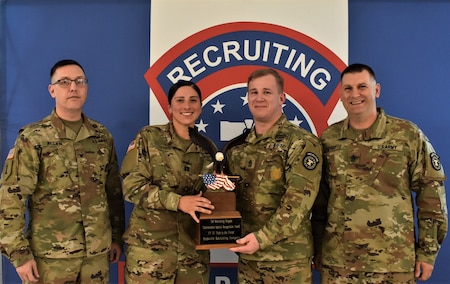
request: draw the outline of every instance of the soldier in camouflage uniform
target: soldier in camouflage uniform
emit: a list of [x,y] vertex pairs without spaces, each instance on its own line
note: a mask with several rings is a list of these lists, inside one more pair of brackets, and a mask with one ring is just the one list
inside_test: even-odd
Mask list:
[[[0,247],[3,254],[11,261],[23,282],[56,283],[109,283],[109,261],[117,262],[122,252],[122,236],[125,224],[124,217],[124,204],[116,155],[112,136],[104,126],[86,117],[81,111],[87,96],[87,80],[83,69],[80,64],[72,60],[63,60],[56,63],[50,71],[51,83],[48,89],[56,104],[54,111],[42,120],[24,127],[20,131],[14,146],[7,156],[0,183]],[[28,206],[28,229],[24,236],[26,206]]]
[[239,175],[242,179],[236,184],[237,208],[242,215],[244,237],[236,241],[240,246],[230,250],[239,253],[238,274],[239,283],[312,283],[311,261],[313,249],[311,226],[309,218],[311,209],[319,189],[321,174],[321,146],[317,137],[303,129],[289,122],[282,112],[282,106],[285,101],[283,79],[274,69],[260,69],[253,72],[248,79],[248,104],[254,120],[254,127],[225,145],[226,159],[226,172],[233,175]]
[[175,283],[179,284],[196,283],[209,283],[209,251],[196,251],[194,241],[196,225],[199,221],[196,212],[211,214],[213,207],[208,199],[201,196],[205,187],[199,174],[209,171],[207,166],[212,164],[212,157],[203,148],[191,142],[188,130],[192,127],[201,114],[201,92],[197,85],[187,81],[179,81],[172,86],[168,93],[170,122],[164,125],[147,126],[141,129],[129,147],[121,169],[123,177],[123,189],[126,200],[134,204],[129,226],[125,233],[124,238],[127,244],[125,276],[127,283]]
[[[439,158],[427,138],[418,127],[411,122],[386,115],[382,109],[376,107],[376,100],[380,94],[380,85],[376,81],[375,74],[369,66],[361,64],[354,64],[347,67],[341,75],[341,100],[348,113],[348,118],[330,126],[321,136],[324,154],[324,162],[323,185],[313,210],[313,224],[316,254],[315,265],[320,270],[322,283],[415,283],[415,279],[426,280],[430,277],[437,254],[447,232],[447,215],[446,200],[443,182],[445,177]],[[413,193],[415,193],[418,227],[414,225]]]

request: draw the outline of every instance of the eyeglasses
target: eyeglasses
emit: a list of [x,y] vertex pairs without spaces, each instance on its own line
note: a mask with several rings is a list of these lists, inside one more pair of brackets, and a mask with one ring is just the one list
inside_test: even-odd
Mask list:
[[78,78],[73,80],[66,78],[62,78],[64,79],[60,79],[50,85],[55,85],[57,84],[61,86],[62,88],[66,88],[70,86],[72,82],[75,82],[76,86],[79,87],[85,87],[88,83],[88,79],[86,78]]

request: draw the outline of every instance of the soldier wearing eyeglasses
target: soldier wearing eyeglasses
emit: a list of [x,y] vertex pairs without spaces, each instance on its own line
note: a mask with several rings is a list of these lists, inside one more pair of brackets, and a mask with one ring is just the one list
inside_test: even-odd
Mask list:
[[[63,60],[56,63],[50,71],[51,82],[48,87],[51,97],[55,99],[55,107],[50,115],[39,121],[26,126],[20,130],[14,146],[7,156],[0,183],[0,250],[16,268],[17,273],[23,282],[56,283],[109,283],[109,262],[117,262],[122,252],[122,235],[124,231],[124,204],[116,154],[111,134],[103,125],[85,116],[82,109],[87,97],[88,81],[81,65],[73,60]],[[25,220],[27,210],[29,219]]]

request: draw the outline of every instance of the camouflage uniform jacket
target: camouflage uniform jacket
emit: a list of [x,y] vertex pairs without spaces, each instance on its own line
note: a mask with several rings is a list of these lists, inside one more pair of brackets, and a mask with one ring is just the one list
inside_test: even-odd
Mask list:
[[[51,115],[38,122],[29,125],[21,129],[18,137],[6,160],[0,184],[0,246],[3,254],[17,267],[35,256],[49,258],[62,258],[87,257],[107,252],[112,240],[121,244],[121,236],[124,230],[124,204],[116,155],[112,136],[104,126],[82,115],[83,123],[78,135],[64,125],[54,110]],[[23,233],[26,225],[25,216],[27,204],[29,216],[27,235]]]
[[199,175],[207,171],[207,166],[212,163],[212,158],[204,149],[189,141],[180,138],[175,132],[173,125],[170,121],[167,125],[147,126],[142,129],[131,143],[122,164],[121,173],[123,177],[123,188],[125,199],[134,204],[130,219],[129,225],[124,235],[125,242],[132,245],[149,248],[153,250],[165,249],[171,247],[178,251],[191,251],[195,249],[194,239],[196,224],[190,215],[178,210],[179,199],[184,195],[191,195],[196,194],[205,189],[202,179]]
[[290,123],[283,114],[278,121],[263,135],[256,135],[254,127],[241,145],[230,146],[226,153],[228,171],[234,175],[239,175],[242,179],[235,185],[237,208],[242,214],[244,235],[253,232],[260,245],[260,249],[252,255],[244,254],[239,255],[244,259],[260,261],[293,260],[307,259],[312,256],[313,248],[310,218],[310,211],[319,189],[319,184],[321,177],[322,152],[320,143],[317,137],[303,129]]
[[[323,264],[355,271],[380,272],[410,272],[414,270],[416,260],[433,264],[447,231],[447,213],[445,193],[443,183],[445,176],[438,156],[426,137],[417,126],[408,121],[385,115],[384,110],[378,109],[378,118],[370,129],[358,132],[350,128],[348,118],[329,127],[321,136],[324,153],[324,184],[329,186],[322,187],[313,210],[313,225],[317,252],[322,251]],[[417,207],[418,231],[414,227],[413,191]],[[414,234],[418,232],[418,240],[416,243]]]

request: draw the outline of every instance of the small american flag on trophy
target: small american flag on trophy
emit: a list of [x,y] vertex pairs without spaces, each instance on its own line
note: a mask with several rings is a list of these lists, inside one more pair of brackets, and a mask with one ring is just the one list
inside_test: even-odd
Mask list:
[[228,191],[231,191],[235,189],[235,184],[230,180],[229,179],[227,175],[221,174],[203,174],[203,181],[205,185],[208,189],[215,190],[222,188]]

